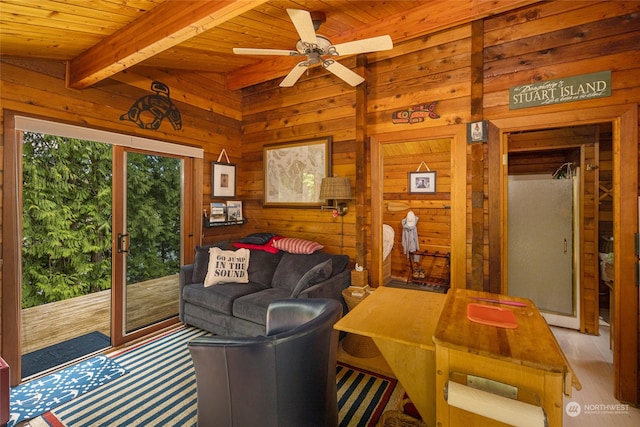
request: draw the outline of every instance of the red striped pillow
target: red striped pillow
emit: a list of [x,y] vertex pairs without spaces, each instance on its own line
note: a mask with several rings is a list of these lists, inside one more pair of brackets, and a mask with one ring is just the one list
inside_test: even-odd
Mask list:
[[275,247],[273,243],[278,240],[284,238],[281,236],[273,236],[266,244],[262,245],[254,244],[240,242],[236,242],[232,245],[237,248],[244,248],[265,251],[274,254],[278,253],[280,250],[276,247]]
[[299,254],[310,254],[314,252],[323,248],[324,246],[316,242],[311,241],[297,238],[283,238],[273,242],[273,246],[279,249],[290,253]]

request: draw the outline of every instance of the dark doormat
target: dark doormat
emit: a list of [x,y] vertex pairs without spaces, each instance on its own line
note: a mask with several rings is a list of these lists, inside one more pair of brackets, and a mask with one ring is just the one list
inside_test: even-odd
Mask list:
[[433,285],[425,284],[420,284],[411,282],[407,283],[407,282],[393,279],[384,286],[390,287],[406,289],[410,289],[426,291],[437,293],[447,294],[448,287],[437,286]]
[[95,331],[88,334],[26,354],[22,356],[22,377],[24,378],[50,369],[111,346],[110,338],[99,332]]

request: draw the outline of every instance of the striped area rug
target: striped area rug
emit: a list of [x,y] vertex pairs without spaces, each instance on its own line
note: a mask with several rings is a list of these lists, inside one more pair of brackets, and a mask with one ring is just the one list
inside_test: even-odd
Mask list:
[[[127,374],[100,388],[58,407],[42,417],[46,424],[53,427],[137,426],[195,426],[197,418],[197,401],[195,377],[191,359],[186,343],[192,339],[209,333],[188,326],[110,356],[119,364],[127,370]],[[374,427],[381,415],[397,384],[396,380],[339,363],[337,370],[338,400],[340,427]]]

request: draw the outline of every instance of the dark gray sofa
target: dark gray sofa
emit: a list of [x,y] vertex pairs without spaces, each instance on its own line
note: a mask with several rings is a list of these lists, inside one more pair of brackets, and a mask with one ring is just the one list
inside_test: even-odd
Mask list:
[[249,283],[222,283],[207,287],[203,285],[206,269],[203,260],[209,260],[204,254],[208,247],[198,247],[196,253],[196,260],[194,264],[182,266],[180,270],[180,298],[179,317],[182,322],[222,336],[256,336],[265,334],[266,315],[269,304],[276,300],[292,298],[331,298],[340,301],[346,307],[341,294],[342,290],[350,286],[351,274],[348,268],[349,258],[345,255],[334,255],[318,251],[311,254],[295,254],[281,251],[275,254],[260,250],[251,249],[248,270]]

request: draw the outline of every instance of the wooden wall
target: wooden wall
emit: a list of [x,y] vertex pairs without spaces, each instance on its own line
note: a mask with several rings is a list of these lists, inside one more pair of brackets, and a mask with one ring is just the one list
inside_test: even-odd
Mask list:
[[636,2],[575,2],[543,3],[489,18],[484,22],[484,114],[487,119],[512,116],[532,115],[576,108],[576,103],[561,104],[522,110],[508,110],[508,88],[528,83],[608,70],[612,70],[612,97],[580,101],[580,108],[638,101],[640,81],[639,64],[636,60],[640,41],[640,4]]
[[[484,20],[484,95],[483,104],[484,118],[497,125],[519,121],[523,127],[543,126],[545,120],[535,117],[569,115],[573,111],[590,109],[604,114],[611,108],[640,102],[640,30],[640,2],[561,2],[540,3]],[[616,327],[614,332],[618,340],[613,354],[621,373],[616,379],[616,396],[624,400],[637,402],[640,391],[638,380],[638,352],[640,313],[638,309],[638,290],[634,283],[631,265],[634,261],[632,236],[622,231],[616,246],[625,248],[614,255],[621,266],[624,260],[625,278],[617,277],[617,292],[620,310],[615,314],[616,322],[627,325],[626,331]],[[515,110],[509,110],[509,87],[591,73],[611,70],[611,97]],[[497,242],[500,228],[490,222],[489,244],[490,284],[498,282],[500,267],[491,263],[500,258]],[[637,162],[632,168],[631,176],[618,166],[617,190],[626,195],[637,190]],[[597,333],[597,301],[587,301],[585,305],[583,330]],[[613,214],[631,224],[637,221],[634,207]],[[496,201],[501,195],[493,190],[488,193],[491,210],[495,215]],[[492,183],[500,179],[491,168],[486,170],[492,189],[498,188]],[[499,146],[489,145],[489,156]],[[632,186],[623,184],[625,179],[631,179]],[[634,202],[636,198],[625,196],[626,200]],[[495,158],[494,166],[499,165],[500,159]],[[584,221],[597,221],[596,217]]]
[[[472,26],[468,24],[442,31],[417,39],[396,45],[392,51],[375,54],[376,62],[372,64],[369,80],[371,86],[367,110],[367,134],[373,136],[401,132],[409,132],[443,126],[463,123],[470,120],[471,86],[471,46]],[[418,142],[385,144],[383,151],[384,183],[383,221],[395,229],[395,245],[390,257],[391,277],[405,281],[410,269],[402,244],[402,220],[410,209],[419,217],[418,228],[419,243],[422,250],[451,251],[451,234],[450,195],[452,170],[451,148],[449,140],[427,140]],[[431,170],[437,171],[437,186],[435,194],[408,194],[408,172],[417,170],[423,160]],[[416,105],[436,103],[434,110],[438,117],[411,124],[393,123],[392,118],[395,111],[406,110]],[[409,209],[396,208],[403,203],[407,205]]]
[[[355,88],[339,83],[337,79],[322,69],[316,68],[311,70],[309,77],[303,77],[293,88],[279,88],[280,79],[257,85],[243,91],[242,162],[237,176],[241,190],[240,197],[244,203],[244,213],[248,221],[242,228],[241,234],[245,235],[254,232],[271,232],[290,237],[297,237],[317,241],[324,245],[327,252],[344,253],[355,259],[355,204],[353,200],[348,202],[350,211],[345,217],[333,218],[330,210],[322,211],[318,208],[263,208],[263,147],[268,144],[294,142],[319,137],[332,137],[332,174],[350,178],[353,194],[361,190],[355,188]],[[353,66],[355,62],[345,61],[345,65]]]

